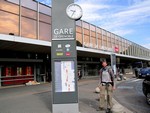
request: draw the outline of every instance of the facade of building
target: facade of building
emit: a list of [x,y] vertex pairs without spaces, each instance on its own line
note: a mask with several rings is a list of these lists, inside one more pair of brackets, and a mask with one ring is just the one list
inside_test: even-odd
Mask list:
[[[33,0],[1,0],[0,3],[0,86],[21,84],[25,83],[31,80],[35,80],[39,82],[44,81],[45,77],[47,81],[51,81],[51,62],[50,58],[51,54],[51,22],[52,24],[51,15],[51,7],[45,5],[40,3]],[[110,63],[110,55],[115,54],[117,58],[117,64],[127,64],[123,66],[128,66],[135,62],[144,62],[149,64],[150,60],[150,50],[139,45],[124,38],[96,26],[81,20],[76,22],[76,38],[77,42],[78,64],[78,68],[81,72],[82,76],[97,75],[100,65],[99,63],[101,59],[106,58]]]

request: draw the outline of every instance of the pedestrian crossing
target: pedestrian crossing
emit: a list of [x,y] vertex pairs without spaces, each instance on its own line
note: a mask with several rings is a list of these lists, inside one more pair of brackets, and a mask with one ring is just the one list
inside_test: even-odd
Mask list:
[[[128,79],[128,80],[124,82],[126,84],[118,86],[117,89],[134,89],[135,86],[132,85],[128,85],[131,83],[136,83],[137,84],[138,83],[138,85],[137,85],[136,86],[136,89],[137,89],[137,86],[139,87],[140,87],[141,90],[141,85],[140,86],[139,83],[142,84],[141,83],[142,79],[130,78],[132,79]],[[138,88],[138,92],[139,90]]]
[[126,82],[126,83],[130,83],[142,81],[142,79],[132,78],[127,81]]
[[118,86],[117,89],[133,89],[135,87],[131,86]]

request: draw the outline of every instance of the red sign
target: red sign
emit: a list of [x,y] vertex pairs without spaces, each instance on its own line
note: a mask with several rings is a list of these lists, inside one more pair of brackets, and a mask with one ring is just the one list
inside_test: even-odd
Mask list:
[[70,56],[72,54],[70,52],[66,52],[66,56]]
[[115,47],[115,52],[119,52],[119,48],[117,47]]

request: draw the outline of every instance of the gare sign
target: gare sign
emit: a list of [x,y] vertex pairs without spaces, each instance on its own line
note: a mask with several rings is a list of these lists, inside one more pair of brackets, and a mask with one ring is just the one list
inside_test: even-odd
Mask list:
[[73,28],[68,28],[60,29],[56,28],[55,30],[54,28],[54,34],[57,35],[63,34],[64,35],[73,34]]
[[74,29],[72,28],[62,28],[58,29],[60,28],[55,28],[53,31],[53,39],[65,39],[68,38],[66,39],[72,38],[70,39],[74,38]]

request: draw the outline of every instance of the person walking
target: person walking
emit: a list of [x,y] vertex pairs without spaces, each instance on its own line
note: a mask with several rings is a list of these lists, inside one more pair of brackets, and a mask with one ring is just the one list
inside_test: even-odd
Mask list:
[[[111,112],[111,110],[113,105],[112,100],[112,95],[113,91],[115,88],[114,80],[114,76],[113,71],[111,67],[106,64],[108,63],[104,60],[103,62],[102,60],[102,66],[103,66],[100,70],[99,82],[100,94],[100,103],[99,110],[104,110],[105,106],[106,103],[105,102],[107,101],[107,109],[105,109],[109,111],[107,112]],[[107,97],[106,99],[108,100],[105,101],[105,97]],[[107,92],[107,96],[106,94]]]

